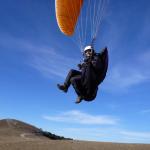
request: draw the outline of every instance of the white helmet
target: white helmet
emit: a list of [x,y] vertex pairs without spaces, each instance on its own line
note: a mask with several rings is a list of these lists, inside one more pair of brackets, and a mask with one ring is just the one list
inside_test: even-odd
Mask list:
[[84,52],[86,52],[88,50],[93,50],[93,47],[91,46],[87,46],[84,48]]

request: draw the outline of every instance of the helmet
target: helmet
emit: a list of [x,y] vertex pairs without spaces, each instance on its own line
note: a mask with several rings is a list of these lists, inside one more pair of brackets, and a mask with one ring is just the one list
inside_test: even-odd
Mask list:
[[93,50],[93,47],[91,46],[87,46],[84,48],[84,52],[86,52],[88,50]]

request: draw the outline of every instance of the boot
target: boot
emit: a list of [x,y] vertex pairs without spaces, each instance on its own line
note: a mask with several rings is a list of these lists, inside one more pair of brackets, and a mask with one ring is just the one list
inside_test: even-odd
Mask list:
[[66,85],[65,84],[63,85],[57,84],[57,87],[64,92],[67,93],[68,89]]
[[78,104],[84,99],[80,96],[78,96],[75,102],[77,104]]

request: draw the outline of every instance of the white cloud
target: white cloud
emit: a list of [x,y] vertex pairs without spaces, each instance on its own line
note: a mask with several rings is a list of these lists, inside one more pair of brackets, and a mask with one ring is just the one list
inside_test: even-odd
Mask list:
[[[132,16],[133,18],[133,10],[129,8],[127,8],[129,17],[124,18],[122,21],[124,21],[124,23],[122,26],[122,22],[117,21],[124,16],[124,12],[119,13],[119,15],[113,19],[112,18],[108,18],[109,28],[105,31],[105,35],[104,35],[106,43],[107,46],[108,44],[109,50],[110,62],[107,77],[104,82],[105,82],[104,86],[103,87],[104,89],[110,92],[119,91],[125,91],[134,86],[137,86],[143,83],[149,82],[150,80],[150,51],[149,42],[150,32],[149,23],[150,23],[148,14],[149,13],[145,12],[145,16],[141,16],[143,20],[139,28],[135,29],[137,28],[132,29],[134,26],[129,29],[127,27],[130,20],[133,21]],[[135,34],[130,34],[130,32],[134,30],[135,32],[136,30]]]
[[150,113],[150,109],[146,109],[144,110],[143,110],[139,113],[144,114],[149,114]]
[[4,47],[5,50],[9,50],[14,52],[18,51],[20,52],[25,51],[25,52],[29,50],[31,50],[32,46],[33,47],[31,43],[21,38],[13,37],[12,35],[5,33],[1,33],[0,38],[0,46],[2,47],[2,51]]
[[35,43],[35,44],[29,41],[22,38],[17,38],[12,36],[8,34],[3,34],[3,36],[0,36],[0,46],[7,48],[10,50],[14,49],[13,50],[14,52],[18,51],[20,52],[24,52],[29,59],[26,62],[27,65],[29,65],[40,72],[43,75],[49,78],[52,78],[56,76],[63,78],[65,78],[66,75],[70,69],[78,63],[78,60],[74,58],[69,58],[69,57],[62,54],[61,53],[62,48],[57,46],[54,46],[55,48]]
[[74,58],[69,58],[66,56],[62,55],[55,50],[51,48],[51,49],[46,48],[48,49],[41,48],[37,53],[35,51],[32,55],[31,66],[33,67],[42,73],[42,74],[47,76],[48,77],[54,76],[58,76],[62,78],[65,78],[66,75],[68,70],[72,67],[73,64],[77,63],[77,60],[73,59]]
[[114,67],[111,73],[111,77],[110,79],[113,84],[115,83],[115,86],[117,83],[117,86],[122,88],[129,87],[136,84],[140,83],[146,80],[147,79],[149,78],[143,74],[139,71],[135,69],[137,68],[133,68],[131,67],[130,69],[130,66],[126,66],[126,67],[122,65],[123,66],[118,66]]
[[[135,86],[136,86],[142,83],[150,82],[150,71],[148,66],[150,66],[147,62],[148,62],[149,56],[145,54],[146,55],[139,56],[134,58],[133,61],[125,62],[121,62],[118,64],[113,65],[110,69],[109,71],[108,69],[108,74],[106,79],[104,89],[108,90],[109,91],[123,91],[127,90],[132,87]],[[140,61],[143,60],[144,58],[144,61]]]
[[53,116],[43,116],[43,118],[51,121],[63,122],[70,123],[84,124],[95,125],[104,125],[102,124],[109,125],[114,125],[118,123],[118,119],[114,117],[106,115],[92,115],[87,113],[83,113],[83,112],[76,110],[72,110],[74,111],[69,111]]
[[150,67],[150,47],[147,51],[146,49],[142,54],[141,53],[138,59],[144,66],[144,67],[147,66],[145,67]]
[[113,128],[104,127],[100,128],[88,127],[81,128],[83,127],[74,128],[76,127],[70,127],[66,128],[62,128],[55,130],[55,129],[53,130],[54,132],[59,134],[62,135],[66,135],[66,137],[71,137],[75,139],[82,140],[99,141],[106,141],[104,142],[108,141],[110,142],[111,141],[115,141],[119,142],[118,133],[119,133],[117,129]]
[[85,127],[61,127],[56,129],[54,128],[52,129],[51,127],[50,131],[54,131],[53,132],[63,136],[68,137],[75,139],[81,140],[96,141],[113,142],[130,143],[150,143],[150,132],[146,132],[132,131],[124,130],[118,127],[119,126],[115,126],[107,127],[109,126],[96,127],[90,126],[92,127],[83,126]]
[[135,139],[142,139],[140,140],[145,139],[149,139],[150,141],[150,132],[140,132],[126,131],[121,131],[120,133],[125,136],[132,139],[132,138]]
[[[21,39],[15,38],[9,35],[6,35],[2,38],[1,36],[0,38],[3,42],[0,43],[2,46],[7,47],[15,48],[20,50],[24,50],[24,52],[28,53],[29,58],[30,58],[27,63],[28,64],[32,67],[37,70],[43,75],[49,78],[53,78],[57,76],[58,77],[65,78],[68,72],[71,68],[75,67],[78,62],[78,60],[74,58],[69,58],[66,56],[60,53],[61,52],[57,50],[57,47],[53,48],[49,48],[48,46],[39,45],[31,43],[30,42],[23,39]],[[119,62],[119,66],[117,61],[114,65],[111,64],[108,70],[108,74],[105,80],[105,84],[102,88],[109,91],[116,91],[120,90],[124,91],[133,86],[138,85],[145,82],[150,81],[150,73],[149,69],[150,65],[149,61],[150,59],[150,51],[148,50],[139,55],[140,54],[135,55],[133,60],[127,63],[124,61]],[[116,41],[112,41],[110,45],[114,46],[113,45],[117,46],[117,43],[119,43],[119,38],[117,38]],[[10,44],[6,44],[8,43],[5,41],[9,41]],[[120,34],[122,34],[122,30]]]

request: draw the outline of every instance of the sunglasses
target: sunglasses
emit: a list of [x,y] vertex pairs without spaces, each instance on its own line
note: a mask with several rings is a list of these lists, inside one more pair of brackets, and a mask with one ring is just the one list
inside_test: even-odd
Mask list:
[[86,53],[91,53],[92,51],[93,50],[89,49],[84,52]]

